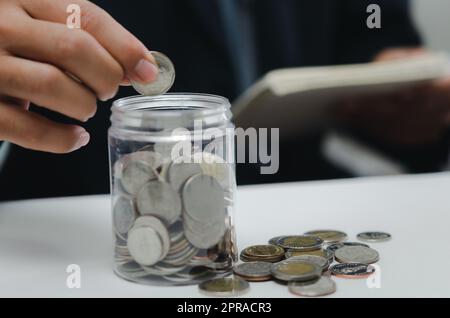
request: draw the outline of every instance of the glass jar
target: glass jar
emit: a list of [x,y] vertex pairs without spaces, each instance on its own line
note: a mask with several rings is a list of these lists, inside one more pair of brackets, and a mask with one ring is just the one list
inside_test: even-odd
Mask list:
[[114,267],[116,274],[125,279],[145,284],[168,285],[178,285],[195,284],[205,280],[229,274],[237,257],[233,216],[234,195],[236,188],[234,158],[234,127],[232,123],[229,101],[223,97],[200,94],[167,94],[153,97],[142,96],[125,98],[115,101],[112,108],[111,127],[108,132],[110,160],[112,210],[115,250]]

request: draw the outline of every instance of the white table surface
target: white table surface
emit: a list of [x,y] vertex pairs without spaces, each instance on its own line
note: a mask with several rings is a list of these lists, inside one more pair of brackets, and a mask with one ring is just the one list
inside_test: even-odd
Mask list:
[[[283,234],[294,234],[319,228],[333,228],[346,231],[353,241],[358,232],[369,230],[382,230],[393,234],[391,242],[371,244],[380,254],[381,288],[368,288],[365,280],[348,280],[335,278],[338,290],[333,297],[450,297],[450,276],[447,271],[450,267],[450,173],[426,175],[372,178],[243,187],[239,188],[236,216],[238,244],[241,248],[251,244],[265,243],[271,237]],[[178,287],[158,287],[142,286],[122,280],[114,275],[111,268],[112,256],[112,233],[108,196],[92,196],[0,203],[0,296],[5,297],[164,297],[201,297],[196,286]],[[287,287],[271,282],[251,283],[251,290],[245,297],[290,297]],[[66,285],[67,274],[66,269],[69,264],[78,264],[81,268],[81,289],[69,289]]]

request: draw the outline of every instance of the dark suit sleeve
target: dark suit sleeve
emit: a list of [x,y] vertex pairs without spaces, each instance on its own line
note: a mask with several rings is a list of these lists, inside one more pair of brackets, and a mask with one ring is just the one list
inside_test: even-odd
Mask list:
[[[421,46],[421,41],[420,36],[414,25],[411,15],[410,0],[347,0],[340,1],[337,10],[339,10],[336,33],[337,59],[336,64],[349,63],[368,62],[379,52],[385,48],[405,46],[410,47]],[[371,13],[367,13],[367,7],[371,4],[378,4],[381,9],[381,29],[369,29],[367,25],[367,19]]]

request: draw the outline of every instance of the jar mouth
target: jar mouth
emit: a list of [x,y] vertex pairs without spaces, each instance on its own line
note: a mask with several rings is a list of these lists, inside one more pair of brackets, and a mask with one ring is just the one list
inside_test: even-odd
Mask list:
[[199,117],[215,115],[226,112],[230,109],[230,104],[227,98],[216,95],[193,93],[169,93],[164,95],[154,96],[133,96],[120,99],[114,102],[112,108],[113,113],[121,113],[129,117],[139,116],[139,118],[152,117],[156,116],[160,118],[163,117],[176,117],[189,113],[189,115]]
[[164,95],[154,96],[133,96],[124,98],[117,100],[113,103],[112,110],[111,120],[113,127],[118,127],[130,129],[147,130],[157,130],[184,127],[190,128],[195,121],[202,120],[207,126],[222,125],[231,119],[232,115],[230,109],[230,104],[228,99],[220,96],[207,94],[191,93],[169,93]]

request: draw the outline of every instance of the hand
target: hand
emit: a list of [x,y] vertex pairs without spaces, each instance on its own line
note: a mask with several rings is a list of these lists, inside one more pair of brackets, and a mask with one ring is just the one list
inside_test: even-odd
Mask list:
[[[450,79],[444,79],[412,89],[403,90],[399,92],[385,96],[372,96],[345,100],[337,109],[337,114],[347,124],[365,132],[373,137],[390,144],[405,145],[421,145],[435,142],[439,139],[449,126],[450,122]],[[382,52],[376,57],[375,61],[383,61],[409,57],[427,53],[422,49],[390,49]]]
[[[94,116],[96,109],[96,99],[107,100],[115,96],[120,84],[127,84],[131,80],[147,83],[155,79],[158,71],[154,60],[145,46],[104,11],[90,2],[83,0],[0,0],[0,140],[5,140],[32,149],[57,153],[67,153],[85,146],[89,141],[89,135],[81,126],[56,123],[27,110],[30,102],[83,122]],[[65,11],[70,4],[80,5],[81,11],[81,29],[70,29],[65,25],[69,14]]]

